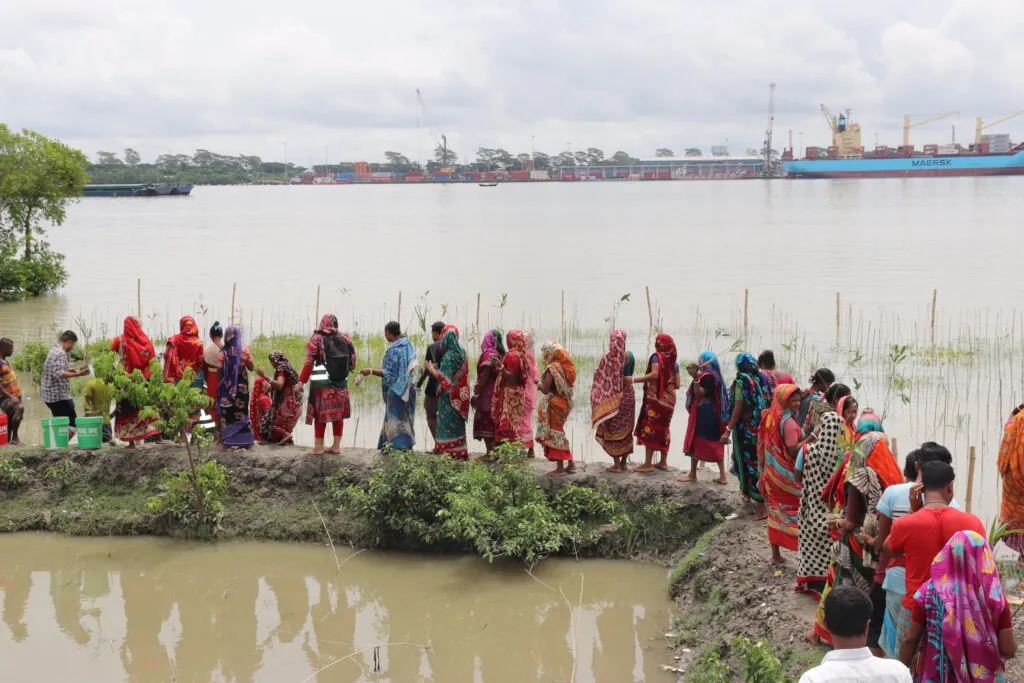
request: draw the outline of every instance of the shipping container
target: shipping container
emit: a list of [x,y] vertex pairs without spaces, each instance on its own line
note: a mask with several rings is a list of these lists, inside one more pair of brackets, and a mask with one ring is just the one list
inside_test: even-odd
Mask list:
[[433,181],[438,182],[450,182],[452,177],[448,174],[435,174],[431,176]]
[[536,180],[545,181],[550,180],[550,175],[549,171],[545,170],[531,170],[529,173],[530,180]]
[[562,173],[561,178],[563,180],[574,180],[576,179],[575,174],[571,173]]
[[514,181],[524,181],[529,179],[530,175],[530,171],[524,170],[514,171],[510,172],[510,179]]
[[671,172],[659,171],[657,175],[658,179],[671,179]]
[[646,179],[655,179],[657,175],[653,172],[644,172],[643,174],[643,178]]

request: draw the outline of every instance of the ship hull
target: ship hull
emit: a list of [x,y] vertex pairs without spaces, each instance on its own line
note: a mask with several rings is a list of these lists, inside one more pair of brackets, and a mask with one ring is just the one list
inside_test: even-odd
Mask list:
[[83,192],[83,197],[143,197],[166,196],[188,196],[194,185],[185,183],[165,184],[153,185],[149,184],[95,185],[85,185]]
[[836,178],[953,177],[986,176],[1024,175],[1024,151],[1006,155],[888,158],[806,160],[786,162],[784,166],[785,176],[795,179]]

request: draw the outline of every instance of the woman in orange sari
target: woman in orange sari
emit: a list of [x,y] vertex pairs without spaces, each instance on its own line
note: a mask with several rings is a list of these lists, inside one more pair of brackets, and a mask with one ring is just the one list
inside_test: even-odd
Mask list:
[[[1002,483],[1002,498],[1000,510],[1000,522],[1012,531],[1024,529],[1024,410],[1018,407],[1006,424],[998,458],[998,467]],[[1011,548],[1021,554],[1021,563],[1024,563],[1024,533],[1011,533],[1004,536],[1002,540]]]
[[197,375],[192,385],[202,388],[203,379],[202,368],[204,349],[203,344],[199,337],[199,329],[195,320],[192,316],[184,316],[179,320],[180,333],[168,338],[164,358],[164,377],[166,381],[173,383],[180,381],[183,377],[185,370],[191,370]]
[[[123,333],[112,340],[111,350],[119,355],[124,370],[130,374],[137,370],[147,380],[151,375],[150,363],[156,358],[156,352],[151,341],[142,329],[138,320],[132,316],[124,319]],[[128,448],[135,448],[137,442],[160,435],[161,431],[153,426],[154,419],[143,420],[139,418],[139,407],[130,403],[126,398],[117,402],[115,424],[115,432],[118,439],[128,442]]]
[[573,390],[576,377],[575,365],[567,352],[558,342],[550,341],[542,345],[541,353],[543,370],[539,389],[542,395],[538,404],[537,421],[537,441],[543,446],[545,458],[556,463],[556,469],[548,473],[548,476],[563,476],[575,472],[571,447],[564,430],[567,419],[573,404]]
[[802,486],[797,480],[796,472],[798,455],[805,446],[815,441],[815,434],[802,438],[802,430],[795,417],[800,405],[800,392],[798,386],[791,384],[781,384],[774,390],[774,401],[770,409],[762,418],[758,436],[758,459],[760,472],[759,487],[761,493],[765,498],[768,514],[768,538],[772,553],[771,564],[781,564],[785,562],[781,554],[781,548],[797,552],[800,498]]

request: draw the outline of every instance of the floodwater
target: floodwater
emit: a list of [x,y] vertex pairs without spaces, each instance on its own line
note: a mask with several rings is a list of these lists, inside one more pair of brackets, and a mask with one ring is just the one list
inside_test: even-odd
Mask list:
[[[781,366],[803,383],[816,366],[829,366],[855,389],[861,404],[885,412],[887,431],[898,438],[901,455],[923,440],[941,440],[956,452],[959,495],[965,495],[970,445],[976,447],[975,509],[987,520],[995,514],[998,496],[979,495],[998,486],[994,464],[1003,422],[1011,406],[1024,401],[1024,311],[1016,308],[1023,281],[1017,235],[1024,199],[1020,177],[810,181],[632,182],[417,186],[197,187],[190,198],[86,199],[71,208],[66,225],[50,232],[52,247],[65,253],[71,283],[59,295],[0,306],[0,333],[18,340],[50,339],[57,328],[89,326],[93,338],[113,336],[125,314],[136,313],[139,282],[144,326],[156,340],[174,330],[181,314],[194,314],[202,327],[233,315],[248,335],[310,332],[320,312],[334,311],[347,331],[379,333],[386,321],[397,317],[407,329],[440,318],[457,323],[473,352],[475,329],[525,327],[543,338],[561,338],[582,367],[568,433],[578,460],[603,461],[589,425],[589,378],[612,323],[627,329],[641,370],[651,349],[650,324],[674,335],[683,361],[708,348],[717,351],[731,380],[737,337],[752,351],[775,348]],[[375,446],[383,411],[378,400],[360,401],[345,431],[344,445]],[[892,345],[911,345],[909,359],[891,363]],[[421,409],[417,426],[420,447],[430,446]],[[686,419],[679,410],[672,428],[680,442]],[[687,467],[680,448],[673,444],[670,464]],[[312,443],[304,424],[295,433],[300,444]],[[46,410],[30,404],[33,423]]]
[[149,538],[73,538],[36,534],[0,535],[0,590],[3,594],[0,651],[5,681],[79,681],[83,683],[182,681],[265,682],[473,681],[480,683],[563,680],[576,682],[673,681],[660,667],[671,659],[662,637],[670,622],[664,569],[632,562],[551,560],[540,563],[531,579],[519,565],[490,565],[476,558],[339,552],[340,574],[329,547],[280,544],[238,543],[191,545]]

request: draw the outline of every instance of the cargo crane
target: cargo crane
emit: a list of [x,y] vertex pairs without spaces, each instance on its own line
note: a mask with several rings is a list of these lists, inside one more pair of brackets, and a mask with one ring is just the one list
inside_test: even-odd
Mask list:
[[[424,121],[436,147],[440,146],[442,150],[441,164],[445,166],[449,158],[446,135],[438,128],[431,124],[427,109],[422,97],[419,89],[417,87],[416,92],[418,108],[418,114],[422,111]],[[439,170],[443,173],[451,173],[454,169],[446,167]]]
[[767,126],[763,153],[764,155],[764,167],[762,173],[767,177],[774,175],[772,160],[773,131],[774,119],[774,98],[776,85],[774,81],[770,83],[770,91]]
[[947,118],[955,115],[959,116],[959,111],[953,111],[917,122],[911,123],[911,115],[904,115],[903,120],[903,147],[906,148],[910,146],[910,129],[919,126]]
[[982,131],[992,126],[997,125],[1011,119],[1024,114],[1024,110],[1021,110],[998,119],[989,123],[985,123],[982,117],[976,117],[976,126],[975,145],[980,145],[982,141]]

